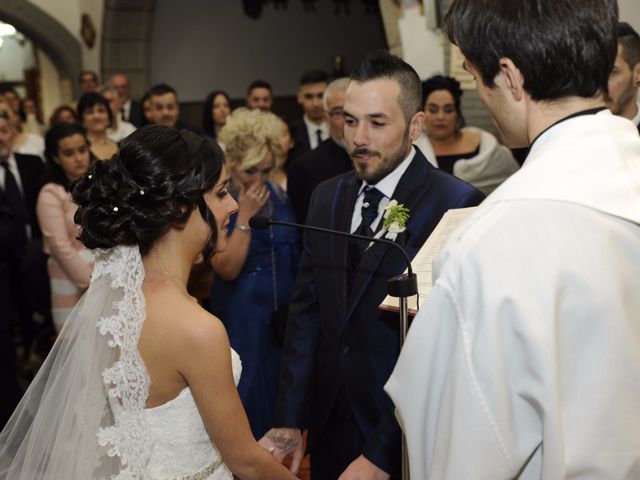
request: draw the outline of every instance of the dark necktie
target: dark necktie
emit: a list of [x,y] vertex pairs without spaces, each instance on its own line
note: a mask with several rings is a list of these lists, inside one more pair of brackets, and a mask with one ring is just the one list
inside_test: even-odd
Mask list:
[[[378,209],[380,201],[384,195],[377,188],[370,186],[366,186],[364,192],[364,197],[361,210],[362,221],[354,232],[355,234],[364,235],[369,237],[373,237],[374,233],[371,226],[378,215]],[[349,249],[350,263],[353,270],[360,261],[364,252],[368,245],[367,241],[351,239],[349,243]]]
[[13,216],[14,224],[14,240],[16,245],[23,245],[27,243],[26,227],[29,217],[23,197],[20,191],[13,173],[10,171],[7,160],[3,159],[0,164],[5,170],[5,198]]
[[322,131],[321,129],[317,129],[316,132],[317,139],[317,143],[319,146],[321,142],[322,144],[323,139],[322,138]]
[[122,121],[127,121],[127,119],[125,117],[125,110],[126,109],[122,108],[120,110],[120,117]]

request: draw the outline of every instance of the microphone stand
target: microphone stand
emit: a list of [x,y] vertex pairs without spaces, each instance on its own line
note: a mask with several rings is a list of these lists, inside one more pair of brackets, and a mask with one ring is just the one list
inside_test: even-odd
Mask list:
[[[387,283],[387,290],[389,295],[399,299],[400,340],[400,350],[403,346],[408,332],[409,325],[408,304],[408,298],[417,294],[417,275],[413,272],[410,259],[406,251],[399,245],[391,240],[379,238],[380,239],[373,238],[363,235],[354,234],[310,225],[306,225],[269,219],[265,217],[251,217],[249,224],[255,228],[266,228],[269,224],[292,227],[324,233],[338,235],[352,238],[356,238],[364,241],[389,244],[392,245],[400,250],[408,266],[407,273],[390,278]],[[405,437],[403,433],[402,438],[402,480],[410,480],[410,475],[408,453]]]

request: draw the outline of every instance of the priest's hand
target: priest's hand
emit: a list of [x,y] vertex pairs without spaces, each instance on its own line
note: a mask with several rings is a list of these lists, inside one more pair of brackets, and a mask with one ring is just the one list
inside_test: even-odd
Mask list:
[[269,431],[260,439],[258,443],[271,453],[280,463],[288,457],[292,457],[291,465],[289,469],[293,474],[297,474],[299,470],[301,462],[304,456],[304,446],[303,444],[301,430],[290,428],[274,428]]
[[389,480],[390,475],[378,467],[361,454],[357,459],[353,461],[341,475],[338,480]]

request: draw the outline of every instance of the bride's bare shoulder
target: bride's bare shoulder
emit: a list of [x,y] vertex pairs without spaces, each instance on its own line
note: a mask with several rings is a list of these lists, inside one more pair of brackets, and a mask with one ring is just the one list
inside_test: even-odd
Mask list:
[[177,343],[182,351],[185,345],[194,342],[198,343],[203,342],[228,345],[226,330],[220,320],[200,306],[194,298],[190,296],[182,288],[176,287],[171,281],[160,281],[144,286],[145,294],[147,317],[145,324],[161,335],[170,343]]

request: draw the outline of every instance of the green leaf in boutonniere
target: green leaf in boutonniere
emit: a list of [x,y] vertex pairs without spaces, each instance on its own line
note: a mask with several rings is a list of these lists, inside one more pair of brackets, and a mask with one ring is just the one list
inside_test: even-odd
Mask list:
[[[389,202],[385,208],[383,216],[383,228],[373,237],[378,239],[383,237],[387,239],[395,241],[398,235],[406,230],[406,225],[410,216],[410,210],[403,205],[392,199]],[[370,242],[365,251],[369,249],[373,244],[375,242]]]

